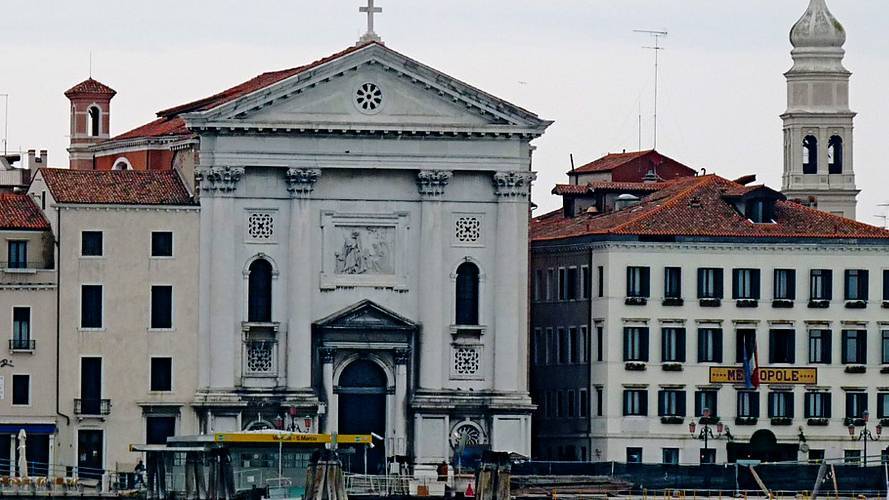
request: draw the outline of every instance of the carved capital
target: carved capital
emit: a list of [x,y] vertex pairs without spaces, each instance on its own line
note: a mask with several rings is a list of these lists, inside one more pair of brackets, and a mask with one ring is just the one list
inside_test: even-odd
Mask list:
[[506,172],[496,172],[493,176],[492,180],[494,185],[496,195],[503,197],[516,197],[525,198],[529,197],[531,184],[536,178],[536,174],[531,172],[504,171]]
[[439,196],[444,194],[446,186],[453,174],[451,171],[441,170],[423,170],[417,173],[417,184],[420,195],[425,196]]
[[321,174],[320,169],[311,169],[289,168],[285,172],[285,177],[287,184],[287,190],[291,196],[299,198],[306,197],[313,191],[314,186]]
[[410,358],[410,349],[406,348],[396,348],[394,351],[393,357],[395,364],[400,365],[407,364]]
[[323,347],[319,349],[320,359],[322,363],[326,364],[334,362],[336,352],[336,348],[332,347]]
[[199,186],[201,190],[216,192],[229,192],[234,191],[238,182],[245,173],[244,167],[226,167],[216,167],[200,168],[195,170],[195,185]]

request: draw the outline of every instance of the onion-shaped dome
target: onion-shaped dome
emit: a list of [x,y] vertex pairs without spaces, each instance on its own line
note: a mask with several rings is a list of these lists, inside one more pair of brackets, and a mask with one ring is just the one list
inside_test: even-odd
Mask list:
[[825,0],[810,0],[808,8],[799,20],[795,23],[790,32],[790,41],[795,48],[810,47],[842,47],[846,39],[846,34],[842,25],[832,14],[827,7]]

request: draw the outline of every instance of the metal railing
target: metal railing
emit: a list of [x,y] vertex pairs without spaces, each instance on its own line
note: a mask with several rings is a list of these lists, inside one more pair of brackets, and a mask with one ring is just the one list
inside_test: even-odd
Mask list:
[[9,349],[12,351],[32,351],[36,349],[36,340],[28,338],[16,338],[12,339],[9,339]]
[[111,410],[111,403],[110,399],[78,399],[74,399],[74,413],[77,415],[109,415]]

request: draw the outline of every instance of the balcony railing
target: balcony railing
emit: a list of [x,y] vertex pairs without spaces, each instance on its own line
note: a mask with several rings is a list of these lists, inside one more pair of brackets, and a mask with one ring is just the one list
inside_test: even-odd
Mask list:
[[43,260],[36,260],[34,261],[0,261],[0,269],[6,272],[24,272],[36,270],[45,270],[54,268],[52,260],[47,261]]
[[74,412],[76,415],[91,416],[98,416],[109,415],[111,410],[111,403],[110,399],[74,399]]
[[277,340],[272,339],[254,340],[244,340],[244,358],[243,375],[249,377],[272,377],[277,376],[278,372],[277,353]]
[[36,346],[36,340],[32,339],[22,338],[16,339],[9,339],[9,349],[12,351],[31,351],[35,350]]

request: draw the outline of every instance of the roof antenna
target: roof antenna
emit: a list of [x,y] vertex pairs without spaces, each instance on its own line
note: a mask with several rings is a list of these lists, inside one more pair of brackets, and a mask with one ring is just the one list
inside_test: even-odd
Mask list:
[[571,166],[571,172],[574,177],[574,183],[576,186],[578,182],[575,173],[575,165],[573,157],[573,153],[569,153],[570,162]]
[[4,124],[3,147],[3,154],[6,155],[8,146],[8,107],[9,93],[4,93],[0,95],[0,97],[4,97]]
[[93,58],[92,55],[92,50],[90,50],[89,53],[89,78],[92,78]]
[[[660,44],[660,38],[668,36],[668,32],[664,30],[660,31],[656,30],[646,30],[638,29],[633,31],[637,33],[646,33],[650,35],[654,38],[654,46],[644,46],[641,48],[654,50],[654,97],[653,128],[653,149],[657,149],[657,109],[658,87],[658,52],[665,49]],[[641,149],[641,140],[640,142],[640,151]]]

